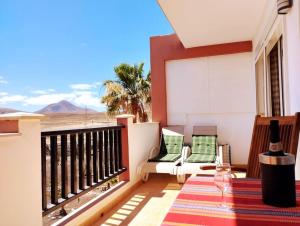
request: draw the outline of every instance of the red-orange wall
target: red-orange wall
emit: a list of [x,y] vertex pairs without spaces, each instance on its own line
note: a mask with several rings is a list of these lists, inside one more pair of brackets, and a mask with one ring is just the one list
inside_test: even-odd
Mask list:
[[252,52],[252,41],[246,41],[222,44],[198,47],[186,49],[182,44],[176,34],[170,35],[150,37],[151,71],[152,89],[151,93],[152,99],[152,120],[156,122],[160,122],[160,125],[163,126],[167,125],[167,104],[166,83],[166,79],[165,62],[169,60],[175,60],[192,58],[212,56],[222,55],[246,52]]

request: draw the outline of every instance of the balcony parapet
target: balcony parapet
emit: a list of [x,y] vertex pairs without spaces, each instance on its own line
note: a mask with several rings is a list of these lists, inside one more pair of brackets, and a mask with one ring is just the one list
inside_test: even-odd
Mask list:
[[19,121],[24,120],[39,120],[46,116],[39,114],[30,113],[22,112],[14,112],[16,113],[12,113],[2,114],[0,116],[0,137],[5,137],[20,136],[21,134],[20,128]]
[[[44,115],[19,112],[15,113],[12,113],[0,115],[0,164],[1,168],[0,173],[0,177],[5,186],[0,186],[0,195],[1,225],[42,225],[41,204],[41,183],[40,181],[41,175],[40,136],[40,120]],[[23,204],[30,203],[30,208]],[[19,217],[11,217],[16,215],[17,212]]]
[[45,115],[41,114],[30,113],[24,112],[16,112],[14,113],[1,114],[0,117],[0,121],[7,120],[14,120],[31,119],[41,119],[45,117]]

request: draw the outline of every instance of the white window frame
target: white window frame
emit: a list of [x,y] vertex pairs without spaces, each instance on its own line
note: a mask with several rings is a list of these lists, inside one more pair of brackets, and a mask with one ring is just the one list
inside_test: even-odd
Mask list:
[[[265,112],[266,116],[272,116],[271,92],[270,90],[271,86],[270,77],[269,62],[268,57],[269,53],[277,42],[278,44],[278,58],[281,62],[279,65],[279,77],[280,93],[281,115],[285,115],[287,111],[286,95],[287,90],[285,86],[286,76],[286,72],[285,68],[286,62],[285,58],[284,31],[284,21],[283,17],[276,17],[276,18],[265,38],[257,55],[255,58],[255,66],[261,56],[263,57],[264,65],[264,87],[265,94],[264,92],[265,104]],[[282,40],[280,43],[280,38]],[[282,53],[279,52],[282,50]]]

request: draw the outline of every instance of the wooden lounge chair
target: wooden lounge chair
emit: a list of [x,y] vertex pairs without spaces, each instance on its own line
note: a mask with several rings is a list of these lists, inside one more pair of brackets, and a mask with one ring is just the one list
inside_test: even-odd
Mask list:
[[[269,125],[271,120],[279,120],[281,141],[283,146],[283,150],[288,153],[294,154],[296,158],[297,152],[299,135],[300,123],[300,113],[297,113],[293,116],[286,116],[270,117],[266,117],[256,116],[253,129],[252,138],[249,154],[247,168],[236,167],[232,166],[232,171],[239,171],[246,172],[246,177],[255,178],[260,178],[260,168],[258,154],[265,152],[269,149],[270,136]],[[208,165],[200,168],[203,170],[208,170],[213,168]]]
[[180,183],[184,183],[187,174],[198,174],[202,172],[201,167],[202,165],[208,166],[215,167],[215,164],[217,156],[217,126],[194,126],[193,129],[192,144],[191,148],[187,147],[184,152],[182,165],[178,168],[177,175]]
[[177,166],[182,160],[182,151],[184,147],[184,126],[170,126],[162,129],[161,139],[159,148],[157,147],[152,148],[150,152],[147,160],[143,162],[139,168],[139,174],[141,175],[143,182],[148,180],[149,173],[166,173],[176,175],[177,170]]

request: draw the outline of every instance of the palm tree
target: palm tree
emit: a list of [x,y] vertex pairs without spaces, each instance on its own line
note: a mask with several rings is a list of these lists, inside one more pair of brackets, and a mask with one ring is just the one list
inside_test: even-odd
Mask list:
[[107,108],[107,113],[111,116],[122,113],[126,113],[135,115],[137,119],[142,122],[148,121],[147,111],[150,111],[151,95],[150,97],[151,87],[151,81],[150,72],[144,77],[144,62],[137,65],[121,64],[113,68],[116,75],[116,81],[108,80],[103,83],[105,87],[106,91],[105,95],[101,99],[102,103],[106,104]]

